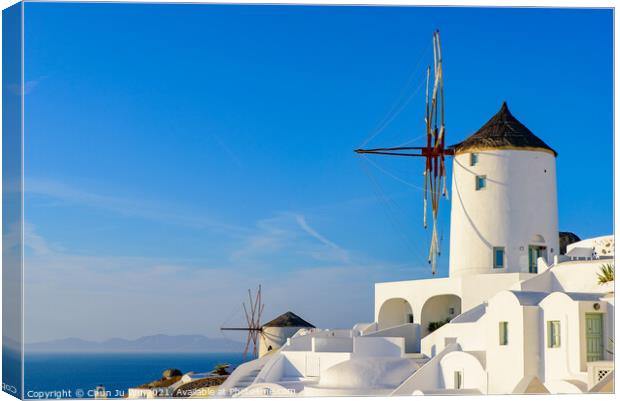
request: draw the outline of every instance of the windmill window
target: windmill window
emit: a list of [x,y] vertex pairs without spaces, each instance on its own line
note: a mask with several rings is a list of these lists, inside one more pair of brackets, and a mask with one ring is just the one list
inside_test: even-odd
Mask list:
[[463,372],[461,371],[454,371],[454,389],[462,389],[463,387]]
[[474,166],[478,164],[478,154],[476,153],[471,153],[470,156],[470,166]]
[[476,176],[475,182],[476,186],[476,190],[480,190],[486,187],[486,175],[478,175],[480,176]]
[[501,321],[503,322],[499,322],[499,345],[501,346],[508,345],[508,322],[506,321]]
[[505,252],[504,247],[494,247],[493,250],[493,267],[497,269],[500,269],[505,267]]
[[555,320],[553,321],[547,321],[547,344],[548,348],[560,348],[560,321]]

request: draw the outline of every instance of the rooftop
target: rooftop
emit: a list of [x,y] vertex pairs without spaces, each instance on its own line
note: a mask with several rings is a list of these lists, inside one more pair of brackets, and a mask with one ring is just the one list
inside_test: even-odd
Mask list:
[[550,294],[548,292],[534,291],[519,291],[513,290],[509,292],[512,292],[519,301],[520,305],[525,306],[535,306],[547,296]]
[[303,327],[314,328],[315,326],[300,317],[292,312],[288,311],[267,323],[262,326],[265,327]]
[[551,153],[557,157],[557,153],[543,141],[535,135],[523,124],[514,117],[504,101],[499,111],[485,124],[475,133],[463,141],[452,146],[457,153],[476,151],[500,149],[509,150],[537,150]]

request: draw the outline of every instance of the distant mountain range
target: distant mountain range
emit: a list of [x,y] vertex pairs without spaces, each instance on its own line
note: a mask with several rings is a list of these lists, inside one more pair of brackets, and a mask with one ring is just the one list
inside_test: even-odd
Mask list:
[[26,352],[243,352],[243,345],[239,342],[226,339],[215,339],[200,335],[160,335],[145,336],[134,340],[115,338],[100,342],[91,341],[75,338],[71,338],[26,344]]

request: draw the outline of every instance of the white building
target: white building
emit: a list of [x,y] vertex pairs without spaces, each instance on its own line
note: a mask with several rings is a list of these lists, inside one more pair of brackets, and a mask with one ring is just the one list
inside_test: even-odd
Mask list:
[[602,264],[613,263],[613,236],[607,236],[570,244],[565,255],[560,254],[557,204],[555,151],[514,118],[504,102],[499,112],[476,133],[454,147],[449,278],[379,283],[375,285],[375,322],[358,324],[350,330],[303,329],[297,332],[278,351],[240,366],[220,388],[222,396],[299,395],[390,395],[443,394],[576,393],[609,388],[608,372],[613,371],[613,355],[606,351],[613,340],[614,305],[613,284],[599,285],[597,275]]

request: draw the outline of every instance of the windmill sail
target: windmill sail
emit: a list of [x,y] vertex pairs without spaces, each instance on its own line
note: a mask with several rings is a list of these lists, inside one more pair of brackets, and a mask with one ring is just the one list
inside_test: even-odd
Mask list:
[[453,154],[453,150],[445,148],[445,124],[442,58],[439,31],[435,31],[433,35],[433,61],[432,76],[433,82],[432,91],[429,95],[431,76],[431,66],[427,67],[426,83],[425,117],[426,147],[401,147],[366,149],[358,149],[354,151],[359,154],[374,154],[394,156],[425,157],[424,180],[424,193],[423,226],[427,229],[427,214],[429,199],[432,220],[431,239],[428,256],[428,260],[434,275],[436,271],[437,258],[440,254],[440,242],[438,234],[438,222],[439,202],[442,195],[447,199],[448,193],[446,179],[445,157]]
[[245,359],[250,351],[255,359],[258,355],[258,344],[259,338],[262,334],[262,327],[260,323],[262,314],[265,306],[262,302],[262,291],[260,284],[255,296],[252,296],[252,291],[248,288],[248,306],[244,301],[242,304],[245,316],[247,327],[221,327],[220,330],[225,331],[247,331],[248,333],[243,354]]

